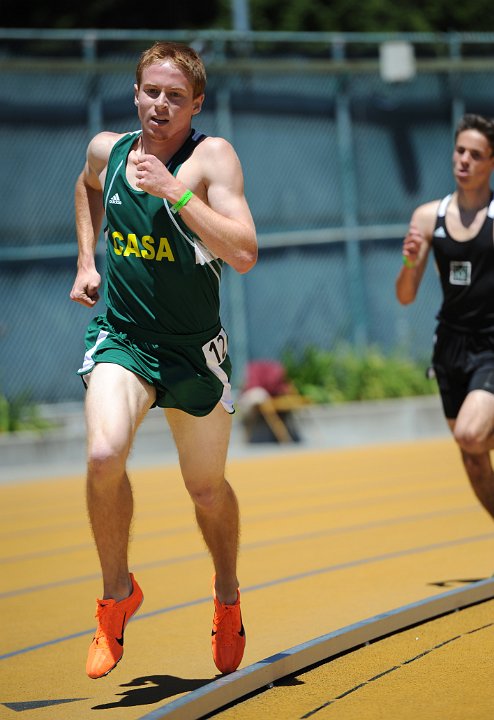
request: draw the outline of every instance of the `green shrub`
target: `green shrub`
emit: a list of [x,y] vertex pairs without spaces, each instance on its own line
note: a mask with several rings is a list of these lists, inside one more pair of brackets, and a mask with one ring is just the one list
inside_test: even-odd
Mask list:
[[316,403],[326,403],[333,404],[352,401],[373,400],[435,394],[437,390],[436,382],[426,377],[427,362],[415,362],[398,353],[386,357],[379,348],[372,346],[360,351],[342,345],[332,352],[322,350],[312,346],[306,349],[298,359],[292,351],[286,351],[281,358],[288,376],[300,393]]
[[29,393],[22,393],[11,399],[0,393],[0,433],[6,433],[17,432],[25,430],[44,430],[53,427],[53,423],[41,417],[41,414],[38,407],[29,400]]

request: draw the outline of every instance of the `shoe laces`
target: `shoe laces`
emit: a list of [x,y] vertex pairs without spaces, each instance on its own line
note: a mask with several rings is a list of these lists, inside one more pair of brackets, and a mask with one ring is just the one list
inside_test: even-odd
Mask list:
[[[228,645],[232,644],[236,634],[240,631],[241,622],[240,617],[240,612],[238,608],[238,602],[233,605],[225,605],[218,602],[215,605],[214,625],[216,626],[216,632],[221,634],[223,644]],[[237,617],[240,622],[240,625],[237,629],[236,624]]]
[[101,644],[101,639],[106,641],[108,636],[116,636],[121,613],[119,613],[116,607],[116,603],[114,600],[102,601],[98,600],[97,603],[96,619],[98,620],[98,624],[94,638],[97,643]]

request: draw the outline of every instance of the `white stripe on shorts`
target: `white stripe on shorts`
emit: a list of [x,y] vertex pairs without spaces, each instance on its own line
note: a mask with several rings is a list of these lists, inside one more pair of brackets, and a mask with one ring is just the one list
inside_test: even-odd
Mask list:
[[108,337],[108,331],[101,330],[98,335],[97,339],[94,345],[85,353],[82,367],[76,372],[83,375],[86,374],[92,370],[95,364],[93,357],[94,354],[99,345]]

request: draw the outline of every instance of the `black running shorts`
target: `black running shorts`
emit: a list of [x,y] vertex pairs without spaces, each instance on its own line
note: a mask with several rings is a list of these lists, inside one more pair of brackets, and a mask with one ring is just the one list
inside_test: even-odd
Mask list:
[[445,417],[452,420],[456,418],[463,403],[468,393],[474,390],[484,390],[494,394],[494,334],[488,333],[461,333],[439,324],[434,340],[433,359],[433,365],[440,392]]

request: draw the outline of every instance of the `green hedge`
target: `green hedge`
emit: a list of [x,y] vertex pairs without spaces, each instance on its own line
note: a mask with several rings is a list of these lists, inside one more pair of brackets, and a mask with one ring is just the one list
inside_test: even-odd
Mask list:
[[0,392],[0,433],[6,433],[30,430],[42,431],[54,427],[54,423],[47,420],[42,417],[39,409],[35,404],[31,403],[29,393],[23,393],[13,398],[8,398]]
[[398,353],[386,357],[378,347],[369,347],[362,351],[357,351],[349,347],[342,346],[331,352],[322,350],[315,347],[308,347],[299,358],[290,351],[283,353],[282,361],[288,376],[300,393],[315,402],[333,404],[354,401],[371,400],[437,394],[437,382],[427,377],[428,362],[415,362]]

